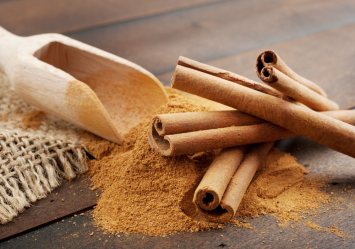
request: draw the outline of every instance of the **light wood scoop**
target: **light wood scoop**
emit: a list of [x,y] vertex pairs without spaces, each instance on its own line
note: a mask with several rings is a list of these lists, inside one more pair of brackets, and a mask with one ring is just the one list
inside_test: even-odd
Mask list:
[[122,144],[124,135],[157,107],[166,103],[168,99],[167,94],[160,81],[149,72],[136,64],[114,55],[59,34],[47,34],[37,35],[25,38],[13,35],[0,27],[0,71],[6,74],[12,83],[17,94],[29,104],[54,115],[115,143]]

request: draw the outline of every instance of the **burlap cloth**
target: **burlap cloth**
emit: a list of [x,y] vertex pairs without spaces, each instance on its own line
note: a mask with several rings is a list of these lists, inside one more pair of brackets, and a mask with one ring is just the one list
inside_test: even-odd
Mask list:
[[35,110],[35,108],[27,104],[15,95],[13,88],[7,78],[0,73],[0,223],[4,224],[10,221],[33,202],[47,196],[52,190],[60,185],[63,179],[71,180],[77,175],[87,171],[87,166],[84,148],[80,143],[80,137],[78,133],[80,129],[67,122],[50,115],[46,115],[43,119],[39,128],[35,130],[27,128],[21,122],[25,115]]

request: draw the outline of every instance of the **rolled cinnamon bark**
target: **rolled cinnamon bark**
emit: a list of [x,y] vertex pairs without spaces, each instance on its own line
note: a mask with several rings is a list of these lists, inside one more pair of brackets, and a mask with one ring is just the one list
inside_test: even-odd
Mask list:
[[[221,111],[190,112],[184,113],[160,114],[153,116],[150,125],[152,129],[155,129],[159,136],[183,133],[204,130],[214,129],[235,126],[244,126],[265,123],[266,121],[245,113],[235,110],[230,110],[226,111]],[[355,111],[351,110],[339,110],[337,111],[326,111],[321,113],[352,125],[355,125]]]
[[[154,148],[165,156],[173,156],[191,154],[199,152],[223,148],[233,147],[243,145],[268,142],[295,136],[298,136],[292,132],[274,124],[266,122],[253,125],[237,126],[215,129],[204,130],[161,136],[157,132],[154,125],[150,125],[148,133],[148,140],[152,148]],[[355,111],[351,110],[344,110],[342,111],[334,111],[322,112],[322,114],[326,115],[351,124],[355,126]],[[168,123],[175,119],[173,114],[167,114],[164,121],[169,120]],[[195,130],[193,125],[184,128],[187,132],[190,129]],[[205,112],[208,113],[215,113],[215,119],[219,112]],[[183,115],[179,115],[181,120],[185,119]],[[206,121],[206,123],[211,123],[210,121]]]
[[176,134],[171,135],[159,136],[154,128],[148,134],[148,140],[152,148],[154,148],[164,156],[173,156],[191,154],[199,152],[231,147],[278,140],[294,136],[297,136],[295,134],[279,126],[269,123],[263,123],[263,124],[244,126],[234,126],[225,128],[206,130]]
[[295,102],[291,98],[270,87],[267,85],[261,84],[252,80],[232,72],[228,71],[218,68],[202,63],[198,62],[182,56],[180,56],[177,63],[179,65],[199,71],[208,74],[242,85],[251,89],[271,95],[285,100],[291,102]]
[[235,172],[242,161],[245,153],[247,149],[247,146],[241,146],[239,147],[227,148],[220,151],[220,152],[209,167],[200,183],[195,191],[193,202],[201,208],[205,210],[213,210],[217,208],[230,181]]
[[255,116],[280,126],[296,134],[304,136],[323,145],[355,158],[355,127],[332,118],[304,107],[293,104],[273,96],[256,91],[217,77],[177,65],[172,81],[172,87],[187,92],[230,106],[241,111]]
[[343,122],[351,125],[355,126],[355,110],[339,110],[337,111],[331,111],[319,112],[321,113],[328,116]]
[[[204,219],[214,222],[223,223],[227,222],[233,218],[248,187],[262,161],[270,150],[274,143],[275,142],[269,142],[267,143],[257,144],[253,146],[244,158],[241,164],[236,171],[234,175],[231,179],[219,205],[216,209],[212,210],[207,210],[195,203],[198,211]],[[215,160],[215,164],[222,166],[224,162],[219,163],[219,161]]]
[[268,50],[263,52],[257,57],[255,68],[257,76],[260,78],[261,73],[262,69],[266,66],[271,66],[277,69],[292,79],[296,81],[321,95],[325,97],[327,97],[327,95],[324,90],[315,83],[297,74],[287,66],[283,60],[273,51],[272,50]]
[[266,83],[277,90],[294,99],[314,110],[319,111],[324,111],[339,110],[339,105],[305,86],[297,82],[286,75],[282,73],[277,69],[270,66],[266,66],[261,70],[260,74],[260,78]]
[[165,114],[160,114],[153,116],[150,125],[154,125],[156,132],[161,136],[173,134],[184,133],[194,131],[213,129],[228,127],[233,126],[241,126],[265,123],[265,121],[263,120],[248,114],[246,114],[236,110],[232,110],[228,111],[216,111],[194,112],[183,113]]

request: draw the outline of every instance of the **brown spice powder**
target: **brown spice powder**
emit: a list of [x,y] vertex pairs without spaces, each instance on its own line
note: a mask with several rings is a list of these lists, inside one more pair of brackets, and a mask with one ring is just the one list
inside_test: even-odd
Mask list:
[[323,231],[336,235],[341,238],[347,238],[350,237],[344,234],[342,229],[337,227],[334,225],[332,225],[326,228],[324,228],[310,221],[306,223],[306,226],[316,230],[319,231]]
[[286,222],[291,220],[297,222],[300,218],[299,213],[304,213],[320,207],[320,203],[324,204],[329,202],[329,195],[319,190],[324,186],[323,182],[319,180],[314,180],[310,179],[306,181],[303,176],[308,173],[303,167],[296,162],[296,158],[273,147],[260,167],[246,193],[237,212],[236,216],[241,217],[247,216],[256,217],[261,214],[272,213],[277,214],[280,220]]
[[38,110],[34,110],[25,115],[22,120],[22,124],[27,128],[30,128],[36,130],[38,129],[46,115],[47,114],[43,112]]
[[[214,152],[203,153],[193,156],[164,157],[151,148],[147,140],[148,125],[151,117],[155,114],[201,111],[210,110],[172,89],[168,89],[169,103],[160,107],[141,123],[133,128],[125,137],[125,142],[123,146],[116,145],[90,134],[86,134],[86,147],[97,158],[89,162],[90,170],[88,174],[91,176],[95,188],[101,188],[103,192],[93,213],[97,225],[112,233],[124,232],[131,233],[140,233],[152,235],[162,235],[182,231],[196,231],[213,228],[222,228],[221,224],[203,222],[197,216],[191,200],[196,187],[215,156]],[[297,164],[296,159],[290,155],[273,148],[264,161],[254,178],[239,208],[236,216],[241,217],[251,216],[256,217],[261,214],[272,213],[277,214],[280,219],[284,221],[299,219],[298,213],[310,209],[315,209],[319,207],[319,202],[327,203],[329,199],[328,195],[319,190],[321,183],[314,181],[305,181],[303,176],[308,173],[301,165]],[[239,226],[239,222],[232,220],[232,224]]]
[[[141,233],[152,235],[168,234],[173,232],[187,230],[194,231],[220,226],[217,224],[195,221],[182,211],[182,201],[187,193],[197,181],[213,158],[214,153],[192,160],[185,156],[168,158],[161,155],[151,148],[147,140],[148,126],[151,116],[130,131],[125,137],[125,142],[123,146],[118,146],[97,138],[91,137],[91,141],[87,139],[86,147],[97,157],[102,159],[90,161],[90,173],[94,185],[104,190],[100,199],[93,213],[98,225],[102,226],[108,231],[114,233],[118,232]],[[169,90],[169,103],[157,109],[155,113],[165,113],[195,111],[206,111],[211,109],[193,103],[173,90]]]
[[306,223],[306,226],[316,230],[318,231],[322,231],[324,229],[322,227],[318,225],[313,222],[310,221]]

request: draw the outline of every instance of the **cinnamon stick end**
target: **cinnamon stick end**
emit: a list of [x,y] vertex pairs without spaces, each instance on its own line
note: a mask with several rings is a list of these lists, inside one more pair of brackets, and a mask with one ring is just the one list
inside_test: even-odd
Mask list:
[[261,59],[261,58],[263,54],[262,52],[261,55],[260,53],[256,60],[255,69],[255,71],[258,77],[261,78],[261,72],[264,67],[263,63]]
[[179,73],[181,67],[183,67],[178,64],[175,69],[174,74],[172,77],[171,82],[171,87],[174,88],[176,87],[174,87],[176,80],[177,76]]
[[270,84],[275,82],[279,80],[278,79],[276,75],[275,76],[274,68],[270,66],[265,66],[261,71],[261,78],[265,83],[269,83]]
[[190,64],[188,62],[191,60],[183,56],[179,56],[178,60],[177,65],[179,65],[187,67],[189,66],[186,66]]
[[173,156],[173,150],[170,145],[170,143],[164,136],[160,136],[157,131],[154,124],[155,124],[155,119],[152,119],[149,126],[148,135],[148,141],[151,147],[156,150],[160,153],[165,156]]
[[271,50],[267,50],[262,53],[261,60],[264,66],[271,66],[276,64],[278,59],[278,58],[277,54],[273,51]]
[[151,122],[153,123],[150,125],[153,125],[155,129],[159,136],[163,136],[165,135],[165,131],[162,123],[158,116],[156,115],[157,116],[153,116]]
[[205,210],[213,210],[217,208],[219,204],[220,200],[220,199],[217,193],[214,191],[207,188],[200,188],[202,189],[197,189],[195,193],[194,200],[193,200],[196,205]]
[[198,206],[195,204],[199,215],[206,221],[210,222],[221,223],[225,223],[229,221],[233,218],[235,214],[234,210],[229,207],[230,206],[224,207],[223,208],[220,204],[216,209],[212,210],[206,210],[202,209]]

